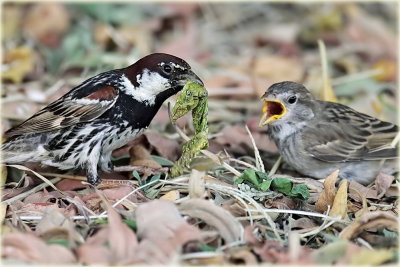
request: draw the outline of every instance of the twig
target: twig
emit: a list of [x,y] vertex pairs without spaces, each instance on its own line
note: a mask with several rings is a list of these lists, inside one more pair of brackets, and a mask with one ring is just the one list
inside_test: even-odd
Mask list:
[[332,86],[329,75],[328,68],[328,62],[326,53],[326,49],[325,45],[323,41],[319,39],[318,42],[319,49],[321,57],[322,74],[323,82],[323,89],[322,100],[329,101],[337,102],[337,99],[333,91]]
[[[265,212],[270,213],[282,213],[295,214],[309,216],[324,218],[328,220],[333,220],[337,222],[338,222],[347,224],[350,223],[344,220],[333,217],[323,214],[311,212],[304,211],[298,210],[277,209],[264,209]],[[247,211],[256,212],[260,212],[257,210],[253,210],[251,209]],[[256,216],[257,215],[253,216],[256,217]]]
[[[108,215],[95,215],[87,216],[77,215],[75,216],[74,216],[69,217],[73,220],[84,220],[88,218],[91,219],[108,218]],[[35,221],[40,220],[44,217],[42,216],[35,216],[23,215],[18,217],[22,220],[30,220]]]
[[282,158],[280,155],[279,157],[276,162],[275,162],[273,166],[268,174],[270,176],[274,175],[279,167],[282,160]]
[[28,171],[33,173],[34,174],[39,178],[49,185],[51,187],[62,194],[63,196],[64,194],[64,193],[54,186],[55,185],[46,178],[40,174],[24,166],[20,165],[5,165],[7,166],[19,169],[24,171]]
[[[44,182],[39,185],[29,190],[14,197],[6,200],[2,201],[2,203],[9,204],[17,200],[23,199],[24,198],[29,195],[37,192],[49,186],[50,185]],[[49,182],[53,183],[51,184],[59,182],[62,179],[60,178],[55,178],[49,181]]]
[[259,171],[264,172],[265,172],[265,168],[262,160],[258,149],[255,143],[255,141],[247,125],[245,125],[245,128],[247,132],[249,135],[252,145],[253,145],[254,153],[256,161],[256,166]]
[[[113,204],[112,207],[116,207],[118,205],[126,199],[131,195],[144,188],[150,185],[154,184],[159,181],[158,180],[154,180],[154,181],[148,183],[144,185],[139,187],[132,191],[128,194],[126,195],[122,198]],[[107,211],[105,211],[101,213],[100,216],[107,214]]]

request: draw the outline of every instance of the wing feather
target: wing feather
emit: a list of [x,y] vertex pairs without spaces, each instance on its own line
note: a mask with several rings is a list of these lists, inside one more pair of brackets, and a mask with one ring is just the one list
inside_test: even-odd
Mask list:
[[8,136],[20,135],[25,134],[46,132],[55,130],[70,126],[78,123],[90,121],[100,116],[114,105],[118,97],[118,90],[112,86],[97,84],[94,87],[88,90],[89,92],[82,96],[80,91],[77,97],[76,90],[72,91],[63,97],[50,104],[34,115],[19,125],[11,129],[5,133]]
[[[398,157],[397,148],[391,145],[392,141],[398,133],[398,127],[392,123],[386,122],[380,120],[358,112],[346,106],[334,103],[330,103],[324,110],[324,116],[327,116],[313,128],[308,128],[303,134],[312,144],[306,149],[312,156],[323,161],[332,162],[340,162],[366,160],[378,160]],[[322,134],[325,137],[322,142],[320,137]]]

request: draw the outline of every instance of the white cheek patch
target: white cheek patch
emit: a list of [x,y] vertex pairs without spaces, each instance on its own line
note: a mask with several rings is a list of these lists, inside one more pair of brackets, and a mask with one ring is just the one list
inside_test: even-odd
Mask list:
[[124,75],[122,76],[122,80],[121,82],[123,86],[121,89],[124,93],[131,96],[139,102],[143,102],[147,105],[154,105],[156,96],[161,92],[171,87],[169,80],[163,77],[156,72],[151,72],[146,68],[141,75],[136,76],[139,86],[135,87],[128,78]]

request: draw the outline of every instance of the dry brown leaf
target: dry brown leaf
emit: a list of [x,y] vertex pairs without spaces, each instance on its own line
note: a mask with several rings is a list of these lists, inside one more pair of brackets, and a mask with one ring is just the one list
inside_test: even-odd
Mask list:
[[270,82],[274,83],[288,80],[298,82],[302,80],[304,69],[300,63],[300,62],[292,58],[285,57],[274,55],[266,55],[256,59],[255,63],[254,70],[255,75],[263,77],[268,78]]
[[180,192],[177,190],[171,190],[161,197],[159,198],[162,200],[175,201],[180,198]]
[[372,212],[365,213],[354,221],[348,226],[342,230],[342,231],[338,236],[343,239],[350,240],[355,238],[361,233],[366,230],[370,230],[376,228],[387,228],[393,231],[397,231],[398,227],[398,221],[396,217],[386,212],[378,211]]
[[378,196],[377,194],[377,198],[379,199],[382,198],[385,194],[386,192],[393,182],[395,178],[394,176],[381,172],[380,172],[376,178],[375,183],[376,188]]
[[190,199],[181,203],[179,210],[184,214],[194,218],[198,218],[202,220],[206,223],[216,228],[220,234],[227,244],[241,240],[243,232],[243,229],[241,225],[238,220],[234,217],[227,211],[221,207],[217,206],[213,203],[209,201],[201,199]]
[[335,217],[339,217],[342,219],[344,219],[347,213],[347,195],[348,181],[343,179],[336,194],[333,203],[332,207],[329,213],[330,216]]
[[162,166],[157,162],[152,159],[151,155],[147,149],[142,145],[140,144],[135,144],[137,145],[134,145],[130,148],[129,152],[131,156],[130,163],[130,165],[137,166],[142,166],[157,169],[162,168]]
[[12,233],[4,235],[2,245],[2,255],[3,259],[10,259],[22,261],[26,263],[43,264],[72,264],[76,263],[76,259],[74,255],[71,251],[64,247],[56,244],[48,245],[42,240],[31,233]]
[[256,247],[253,249],[255,253],[259,255],[263,261],[268,263],[287,264],[297,264],[295,265],[304,264],[313,264],[314,262],[311,257],[312,249],[305,247],[301,247],[301,251],[300,253],[301,257],[294,262],[293,261],[290,254],[287,249],[282,246],[278,241],[267,240],[261,247]]
[[94,236],[90,238],[81,246],[77,248],[77,253],[79,260],[85,264],[128,264],[133,262],[136,258],[135,251],[138,245],[137,239],[135,234],[126,224],[122,222],[120,215],[108,204],[108,213],[109,225],[105,228],[101,230]]
[[171,263],[172,259],[176,259],[177,253],[182,247],[185,244],[190,241],[201,240],[200,231],[195,227],[187,223],[179,213],[177,208],[172,202],[163,200],[154,200],[152,201],[141,205],[136,209],[137,229],[137,234],[141,241],[136,252],[137,257],[135,262],[139,263],[156,264],[162,264]]
[[306,229],[310,229],[315,227],[318,226],[314,221],[309,218],[305,217],[302,217],[302,218],[295,220],[292,224],[292,228]]
[[324,184],[324,188],[317,201],[315,205],[317,211],[321,213],[324,213],[328,208],[328,206],[332,206],[336,193],[336,191],[335,184],[338,178],[339,172],[339,170],[336,170],[325,179]]
[[258,263],[256,256],[250,251],[246,248],[237,248],[227,251],[228,256],[233,263],[238,264],[251,265],[251,266],[259,264]]
[[67,219],[65,215],[58,210],[53,208],[49,208],[44,211],[43,217],[39,222],[36,227],[36,232],[40,234],[45,232],[53,228],[59,227],[68,228],[69,228],[71,222]]
[[144,134],[146,137],[150,145],[156,150],[159,155],[165,158],[172,160],[176,160],[178,157],[178,152],[180,151],[180,147],[177,141],[165,137],[157,132],[153,131],[149,131]]
[[188,190],[189,188],[189,197],[192,198],[202,198],[205,194],[205,184],[204,182],[205,172],[196,170],[197,169],[192,169],[189,181]]
[[36,3],[31,6],[27,13],[24,17],[24,29],[29,36],[38,42],[51,47],[55,47],[59,45],[60,39],[63,35],[68,29],[70,25],[70,18],[66,8],[62,3],[45,2],[41,3]]
[[16,84],[20,84],[25,76],[29,73],[33,71],[34,65],[34,57],[33,53],[31,49],[27,47],[18,47],[13,49],[6,52],[4,60],[5,62],[2,72],[2,80],[8,80]]
[[363,185],[362,185],[355,181],[350,181],[349,186],[349,197],[353,199],[358,202],[361,202],[362,200],[358,194],[359,193],[362,197],[370,199],[378,199],[377,195],[377,191],[371,188],[368,188]]

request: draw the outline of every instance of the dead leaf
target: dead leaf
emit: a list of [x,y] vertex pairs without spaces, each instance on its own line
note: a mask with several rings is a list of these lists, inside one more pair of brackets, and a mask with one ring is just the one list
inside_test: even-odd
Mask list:
[[338,178],[339,172],[339,170],[336,170],[325,179],[324,184],[324,188],[317,201],[315,205],[316,211],[323,213],[328,209],[328,205],[332,207],[336,193],[336,191],[335,184]]
[[355,181],[350,181],[349,186],[349,197],[353,199],[358,202],[361,202],[362,200],[358,194],[359,193],[362,197],[370,199],[378,199],[377,195],[377,191],[371,188],[368,188],[363,185],[362,185]]
[[301,247],[301,251],[300,253],[302,256],[294,262],[292,261],[291,256],[287,248],[285,248],[277,241],[273,240],[266,240],[262,246],[253,248],[254,252],[260,256],[263,261],[268,263],[287,264],[313,264],[314,262],[310,256],[313,250],[309,248],[305,247]]
[[95,236],[88,238],[87,242],[77,248],[77,254],[80,261],[85,264],[104,264],[111,265],[109,264],[120,265],[133,263],[136,258],[135,250],[137,249],[138,243],[135,233],[124,223],[123,223],[119,214],[109,205],[107,209],[108,215],[109,225],[105,228],[99,231]]
[[386,212],[378,211],[374,211],[376,212],[371,212],[365,213],[354,221],[340,232],[339,237],[343,239],[350,240],[355,238],[361,233],[366,230],[370,230],[376,228],[387,228],[393,231],[397,231],[398,227],[398,221],[396,217]]
[[180,198],[180,192],[177,190],[171,190],[161,197],[159,198],[162,200],[166,200],[174,202],[175,201]]
[[163,167],[157,162],[152,159],[151,155],[147,149],[142,145],[140,144],[136,144],[138,145],[134,145],[130,148],[129,152],[131,156],[130,165],[137,166],[142,166],[157,169],[159,169]]
[[[292,58],[285,57],[274,55],[265,55],[257,58],[256,59],[254,67],[254,71],[255,75],[263,77],[268,78],[271,83],[279,82],[288,80],[298,82],[302,80],[303,74],[304,69],[300,63],[300,62]],[[273,66],[273,68],[270,67]]]
[[292,224],[292,228],[307,229],[316,228],[314,227],[318,226],[314,221],[309,218],[305,217],[298,219],[293,222]]
[[192,198],[200,198],[204,197],[205,193],[205,184],[204,182],[205,172],[196,170],[197,169],[192,169],[189,180],[189,186],[188,184],[189,193],[189,197]]
[[233,217],[230,213],[221,207],[217,206],[211,202],[203,199],[190,199],[181,203],[179,210],[184,214],[194,218],[198,218],[210,225],[216,228],[220,234],[227,244],[238,241],[242,239],[243,229],[241,225],[237,219]]
[[62,3],[45,2],[41,3],[36,3],[32,5],[29,9],[27,13],[24,17],[24,29],[29,36],[35,40],[47,46],[54,47],[58,46],[61,38],[68,29],[70,25],[70,18],[67,10]]
[[344,179],[341,183],[334,199],[333,203],[332,208],[329,213],[330,216],[335,217],[339,217],[343,220],[347,214],[347,195],[348,181]]
[[41,264],[76,264],[76,259],[73,253],[65,247],[56,244],[48,245],[42,240],[31,233],[11,233],[3,236],[2,249],[2,255],[3,259],[10,259],[22,261],[26,263]]
[[258,263],[256,256],[247,249],[245,248],[234,248],[226,252],[227,255],[234,264],[240,264],[249,265],[254,266],[252,265],[257,265]]
[[177,141],[165,137],[157,132],[153,131],[148,131],[143,135],[145,135],[150,145],[156,150],[159,155],[165,158],[172,160],[176,160],[178,157],[178,152],[180,151],[180,147]]
[[64,214],[59,211],[60,210],[54,209],[49,208],[44,211],[43,217],[39,222],[36,227],[36,232],[40,234],[45,232],[53,228],[59,227],[68,228],[70,225],[70,221],[66,218]]
[[136,209],[137,227],[137,234],[141,241],[136,252],[137,257],[135,262],[139,263],[156,264],[164,264],[169,263],[177,256],[177,252],[181,249],[183,245],[190,241],[201,240],[200,231],[195,227],[186,222],[179,213],[177,208],[172,202],[163,200],[155,200],[141,205]]
[[394,176],[381,172],[380,171],[377,177],[376,176],[375,184],[378,195],[377,196],[378,199],[382,198],[385,194],[386,192],[393,182],[395,178]]
[[34,65],[34,58],[32,50],[30,48],[21,46],[13,49],[6,52],[4,59],[4,66],[2,69],[2,80],[8,80],[19,85],[27,74],[33,71]]
[[384,249],[374,250],[364,248],[354,255],[352,255],[349,264],[354,265],[366,265],[373,266],[382,264],[390,260],[394,257],[394,253],[393,250],[388,249]]

